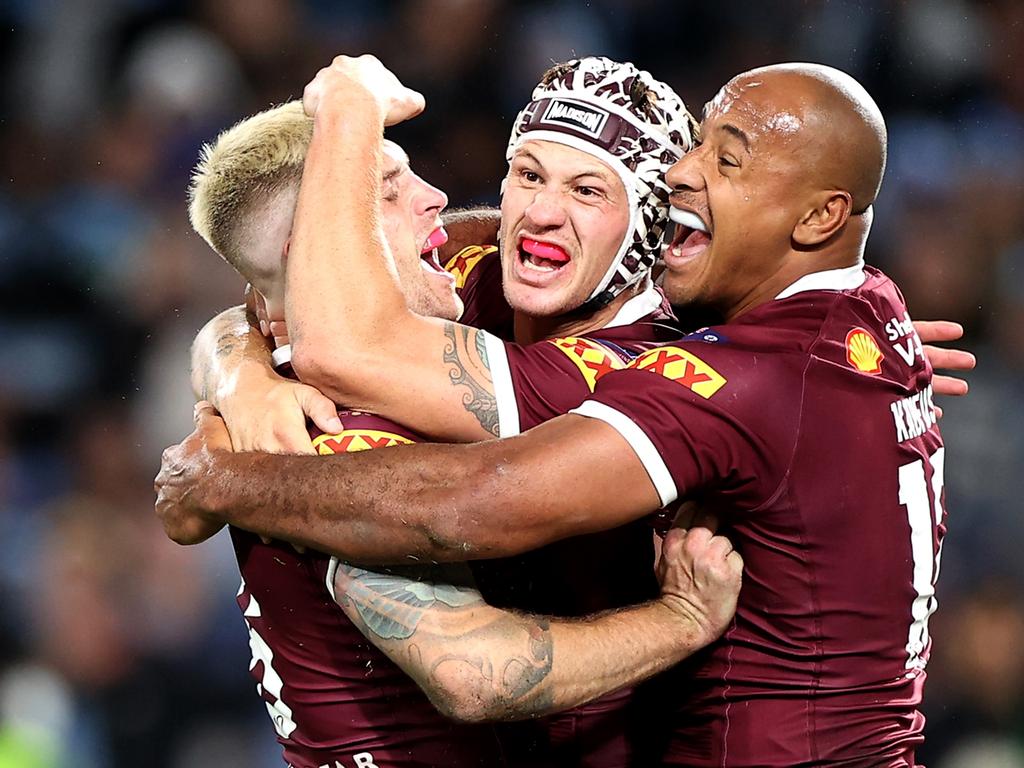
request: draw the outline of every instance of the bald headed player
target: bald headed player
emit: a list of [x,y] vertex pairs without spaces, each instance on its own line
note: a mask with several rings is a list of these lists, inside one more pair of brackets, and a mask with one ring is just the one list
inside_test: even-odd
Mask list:
[[[467,446],[416,446],[378,455],[331,458],[320,463],[284,456],[260,462],[211,447],[226,440],[214,418],[169,455],[161,476],[164,522],[185,532],[198,521],[227,519],[265,533],[318,543],[341,555],[380,558],[400,552],[447,560],[509,553],[575,533],[618,525],[678,499],[698,498],[721,514],[747,565],[737,615],[722,641],[688,664],[675,706],[668,764],[707,766],[871,765],[912,766],[923,728],[920,704],[930,646],[928,627],[945,515],[942,499],[944,452],[932,401],[931,376],[897,287],[878,270],[864,266],[863,253],[885,157],[885,125],[872,99],[846,74],[818,65],[784,65],[755,70],[734,78],[706,108],[700,148],[684,157],[668,174],[679,231],[666,256],[668,296],[715,308],[728,321],[643,355],[626,370],[607,373],[581,408],[513,439]],[[296,519],[266,508],[245,480],[272,472],[286,489],[320,498],[316,515]],[[452,486],[451,471],[477,479],[472,485]]]

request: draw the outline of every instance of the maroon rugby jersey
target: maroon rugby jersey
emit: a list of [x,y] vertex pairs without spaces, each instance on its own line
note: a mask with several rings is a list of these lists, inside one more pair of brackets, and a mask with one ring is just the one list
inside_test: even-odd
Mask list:
[[855,267],[806,276],[770,302],[736,319],[640,356],[629,369],[602,377],[593,396],[575,412],[606,421],[632,443],[665,504],[677,496],[700,499],[720,515],[746,564],[737,615],[723,639],[674,670],[678,676],[669,764],[696,766],[912,766],[924,723],[918,711],[930,647],[927,622],[936,605],[934,588],[945,521],[942,492],[944,452],[931,399],[931,373],[898,288],[878,270]]
[[[679,336],[667,303],[653,284],[625,304],[607,326],[581,336],[521,345],[510,342],[512,316],[501,290],[500,256],[495,248],[472,247],[463,251],[448,263],[465,304],[462,322],[491,332],[485,343],[498,406],[500,435],[506,438],[571,410],[591,394],[597,381],[606,373],[625,367],[638,353]],[[472,564],[481,593],[493,605],[558,616],[579,616],[645,601],[659,594],[653,567],[653,544],[650,523],[639,521],[612,531],[571,538],[519,556]],[[534,767],[618,768],[636,759],[637,751],[648,739],[647,727],[650,720],[641,697],[626,689],[589,704],[530,723],[504,725],[499,730],[511,763]]]
[[[311,550],[301,554],[284,542],[263,543],[258,536],[232,527],[231,534],[243,581],[237,598],[249,630],[252,658],[250,670],[271,717],[286,761],[295,768],[419,768],[429,766],[469,766],[484,768],[504,765],[492,726],[461,726],[441,716],[416,684],[360,633],[333,601],[325,582],[330,557]],[[338,411],[345,429],[337,435],[316,434],[314,445],[322,455],[416,442],[416,435],[384,419],[364,413]]]

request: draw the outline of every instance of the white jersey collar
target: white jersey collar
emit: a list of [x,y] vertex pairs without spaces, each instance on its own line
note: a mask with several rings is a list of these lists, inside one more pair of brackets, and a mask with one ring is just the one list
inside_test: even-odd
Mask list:
[[661,292],[656,288],[649,275],[645,277],[644,290],[624,303],[608,323],[602,326],[602,328],[618,327],[632,324],[644,317],[656,311],[662,305],[663,299]]
[[864,268],[864,261],[860,260],[855,264],[849,267],[823,271],[807,274],[797,280],[777,295],[775,299],[784,299],[805,291],[818,290],[828,290],[839,291],[850,290],[860,287],[867,278]]
[[273,367],[276,369],[283,365],[291,362],[291,350],[290,343],[273,349],[272,356]]

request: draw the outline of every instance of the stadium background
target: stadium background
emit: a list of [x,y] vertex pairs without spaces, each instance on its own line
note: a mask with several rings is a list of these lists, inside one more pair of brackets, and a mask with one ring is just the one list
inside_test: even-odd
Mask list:
[[453,204],[495,203],[508,124],[550,62],[589,52],[630,59],[675,86],[695,112],[729,76],[754,65],[792,59],[833,63],[860,78],[880,102],[890,127],[890,162],[868,256],[900,280],[915,317],[960,320],[980,361],[968,400],[944,403],[950,533],[944,553],[927,702],[929,744],[919,756],[938,768],[1024,765],[1024,636],[1021,477],[1024,459],[1024,2],[945,0],[702,3],[665,0],[515,3],[501,0],[194,0],[6,0],[0,7],[0,335],[0,767],[279,766],[269,722],[246,673],[249,649],[234,599],[238,576],[224,535],[199,548],[181,549],[166,541],[152,513],[152,482],[162,448],[190,431],[187,344],[204,319],[239,298],[240,283],[187,227],[183,191],[200,143],[244,115],[300,94],[304,83],[336,53],[374,52],[429,100],[427,114],[392,134],[406,146],[419,173],[447,190]]

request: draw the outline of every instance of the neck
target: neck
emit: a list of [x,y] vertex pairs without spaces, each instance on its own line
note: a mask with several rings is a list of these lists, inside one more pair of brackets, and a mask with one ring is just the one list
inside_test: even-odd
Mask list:
[[530,316],[517,310],[514,314],[514,331],[515,341],[519,344],[528,344],[549,339],[583,335],[602,328],[611,321],[626,302],[644,290],[648,281],[641,281],[638,285],[632,286],[617,296],[608,304],[595,312],[584,315],[569,313],[557,316],[547,317]]

